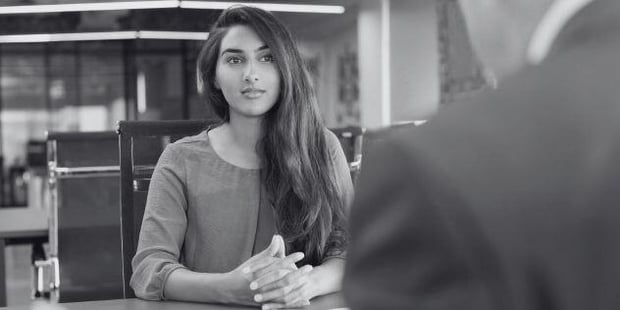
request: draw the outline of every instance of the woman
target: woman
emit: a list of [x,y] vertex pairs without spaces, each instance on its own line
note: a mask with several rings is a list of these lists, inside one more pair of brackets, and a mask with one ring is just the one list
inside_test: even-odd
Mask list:
[[223,12],[214,25],[198,59],[199,78],[207,101],[222,120],[222,124],[195,136],[186,138],[168,146],[161,156],[152,178],[137,252],[132,264],[134,273],[130,282],[137,296],[146,299],[168,299],[249,305],[262,305],[264,309],[307,305],[311,298],[339,290],[344,264],[344,253],[347,242],[345,211],[352,195],[352,185],[345,157],[336,137],[322,125],[309,76],[289,31],[269,13],[253,7],[234,7]]

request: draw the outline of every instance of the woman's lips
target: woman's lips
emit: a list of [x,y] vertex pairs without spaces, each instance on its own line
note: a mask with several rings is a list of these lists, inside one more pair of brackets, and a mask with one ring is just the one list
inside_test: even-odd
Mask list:
[[266,91],[261,89],[253,88],[245,88],[240,92],[247,98],[252,99],[256,99],[261,97]]

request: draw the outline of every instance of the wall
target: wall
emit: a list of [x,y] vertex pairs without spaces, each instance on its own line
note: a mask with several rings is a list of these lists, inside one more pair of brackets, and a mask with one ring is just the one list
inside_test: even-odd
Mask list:
[[304,58],[309,59],[316,65],[315,69],[317,74],[316,85],[318,104],[325,123],[329,127],[339,127],[360,125],[359,80],[357,56],[358,52],[357,31],[357,24],[353,23],[334,30],[332,35],[318,40],[302,40],[298,42],[300,51]]
[[389,125],[389,109],[390,107],[389,90],[385,85],[389,85],[389,70],[386,66],[389,62],[389,43],[389,37],[385,37],[385,33],[389,32],[389,20],[385,17],[390,13],[385,10],[389,8],[389,0],[366,0],[361,3],[358,16],[358,40],[359,56],[360,88],[361,125],[365,127],[374,128]]
[[391,123],[406,121],[427,119],[435,113],[438,107],[439,97],[439,75],[436,18],[434,1],[390,0],[390,59]]
[[433,115],[438,108],[439,98],[439,76],[437,36],[437,24],[435,2],[431,0],[366,0],[361,2],[358,18],[358,29],[360,73],[360,105],[362,109],[362,126],[370,128],[381,127],[400,122],[427,119]]

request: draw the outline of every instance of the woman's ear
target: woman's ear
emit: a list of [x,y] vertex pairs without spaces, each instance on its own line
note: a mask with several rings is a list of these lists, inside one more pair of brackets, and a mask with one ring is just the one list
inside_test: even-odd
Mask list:
[[214,87],[219,90],[221,90],[221,88],[216,78],[214,81]]

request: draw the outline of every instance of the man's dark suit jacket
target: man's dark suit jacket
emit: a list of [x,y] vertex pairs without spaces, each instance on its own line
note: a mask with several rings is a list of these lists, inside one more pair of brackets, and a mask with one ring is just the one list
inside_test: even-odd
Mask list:
[[440,111],[429,123],[401,134],[365,157],[351,217],[352,242],[349,249],[344,284],[345,296],[352,310],[381,309],[525,309],[531,310],[578,309],[620,309],[620,0],[597,0],[574,16],[561,33],[550,56],[539,66],[528,68],[502,82],[498,89],[481,95],[468,102],[456,102]]

